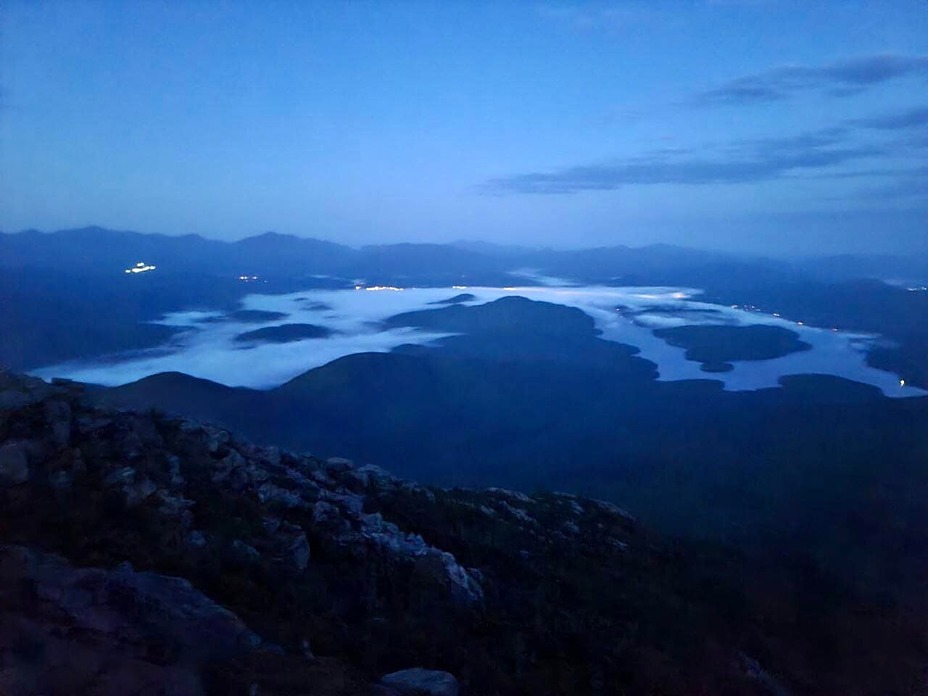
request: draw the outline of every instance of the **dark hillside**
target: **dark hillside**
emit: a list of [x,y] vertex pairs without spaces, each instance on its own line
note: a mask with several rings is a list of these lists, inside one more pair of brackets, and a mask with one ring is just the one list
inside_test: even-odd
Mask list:
[[837,378],[811,375],[783,379],[783,388],[746,392],[724,392],[716,381],[659,382],[652,364],[636,356],[633,348],[596,338],[588,318],[572,309],[515,299],[476,307],[449,307],[393,319],[404,324],[428,321],[431,328],[474,331],[444,339],[437,348],[409,347],[393,353],[349,355],[266,392],[210,387],[178,378],[175,388],[152,390],[157,378],[99,393],[106,402],[136,406],[153,405],[171,411],[216,419],[258,440],[327,455],[339,453],[438,485],[499,485],[527,490],[558,489],[632,504],[636,514],[665,532],[692,537],[731,540],[766,553],[771,549],[797,551],[867,591],[878,591],[922,601],[928,522],[923,501],[928,494],[924,454],[928,449],[928,398],[886,399],[876,389]]
[[891,601],[863,599],[838,576],[795,555],[768,556],[762,564],[721,545],[674,541],[657,535],[615,505],[564,494],[433,488],[396,478],[375,466],[357,466],[343,459],[326,460],[250,444],[225,430],[151,412],[122,412],[89,406],[76,385],[55,386],[5,373],[0,376],[0,573],[6,584],[0,594],[0,652],[6,682],[18,693],[47,693],[65,683],[74,691],[115,694],[151,689],[177,694],[391,694],[372,684],[388,671],[418,666],[446,672],[433,677],[464,694],[858,694],[915,693],[928,655],[922,613],[902,612]]

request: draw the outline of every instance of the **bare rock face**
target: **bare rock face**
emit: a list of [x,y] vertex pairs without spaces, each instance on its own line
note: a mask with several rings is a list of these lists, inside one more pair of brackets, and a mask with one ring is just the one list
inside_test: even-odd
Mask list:
[[456,678],[448,672],[416,668],[412,668],[388,674],[381,678],[381,684],[403,696],[459,696],[459,686]]
[[134,571],[127,563],[111,571],[97,568],[76,569],[59,557],[18,546],[0,546],[0,664],[7,693],[95,693],[115,696],[128,693],[202,694],[203,689],[196,667],[206,661],[229,659],[256,649],[262,642],[238,617],[201,594],[182,578]]

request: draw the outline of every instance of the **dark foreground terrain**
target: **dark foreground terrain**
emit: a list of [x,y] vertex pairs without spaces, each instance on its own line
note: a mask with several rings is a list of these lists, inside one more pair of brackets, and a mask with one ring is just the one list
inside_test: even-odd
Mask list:
[[[924,611],[884,598],[856,595],[843,580],[797,554],[754,560],[723,546],[677,541],[655,534],[615,505],[563,494],[434,488],[395,478],[378,468],[251,445],[225,430],[153,412],[118,411],[87,405],[79,385],[54,385],[2,372],[0,388],[0,660],[4,693],[478,694],[913,694],[924,688],[928,653]],[[402,672],[376,684],[386,673],[418,667],[439,672]]]

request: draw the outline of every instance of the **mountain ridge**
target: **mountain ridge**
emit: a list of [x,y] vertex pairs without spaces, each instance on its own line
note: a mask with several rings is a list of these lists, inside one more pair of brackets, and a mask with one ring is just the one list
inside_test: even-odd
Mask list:
[[[0,605],[23,620],[0,624],[4,679],[29,694],[65,680],[114,696],[145,684],[180,694],[386,694],[422,669],[376,683],[386,672],[418,666],[444,672],[439,693],[504,694],[714,693],[871,694],[874,689],[906,691],[922,676],[916,665],[925,658],[916,617],[860,599],[833,577],[785,558],[757,566],[727,548],[661,538],[613,504],[552,492],[521,493],[502,489],[441,489],[404,481],[378,468],[253,445],[224,429],[150,411],[117,411],[88,404],[81,385],[39,381],[3,372],[0,381],[0,576],[35,591],[18,600],[0,591]],[[786,602],[793,618],[783,622],[764,608]],[[91,595],[70,589],[90,582],[112,589]],[[57,655],[56,667],[35,662],[42,653]],[[12,649],[28,635],[32,651]],[[110,662],[101,661],[101,646],[109,646]],[[817,650],[823,642],[833,647],[826,657]],[[183,650],[192,640],[202,652]],[[197,639],[207,629],[215,639]]]

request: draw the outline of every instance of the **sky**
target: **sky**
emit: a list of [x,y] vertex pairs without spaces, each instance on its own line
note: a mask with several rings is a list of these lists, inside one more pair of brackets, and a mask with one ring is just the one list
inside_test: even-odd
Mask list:
[[0,19],[0,231],[69,229],[92,224],[144,232],[237,239],[271,230],[355,245],[386,242],[474,240],[560,248],[661,243],[779,255],[870,252],[928,253],[928,3],[923,0],[718,0],[570,3],[515,2],[222,2],[137,2],[4,0]]

